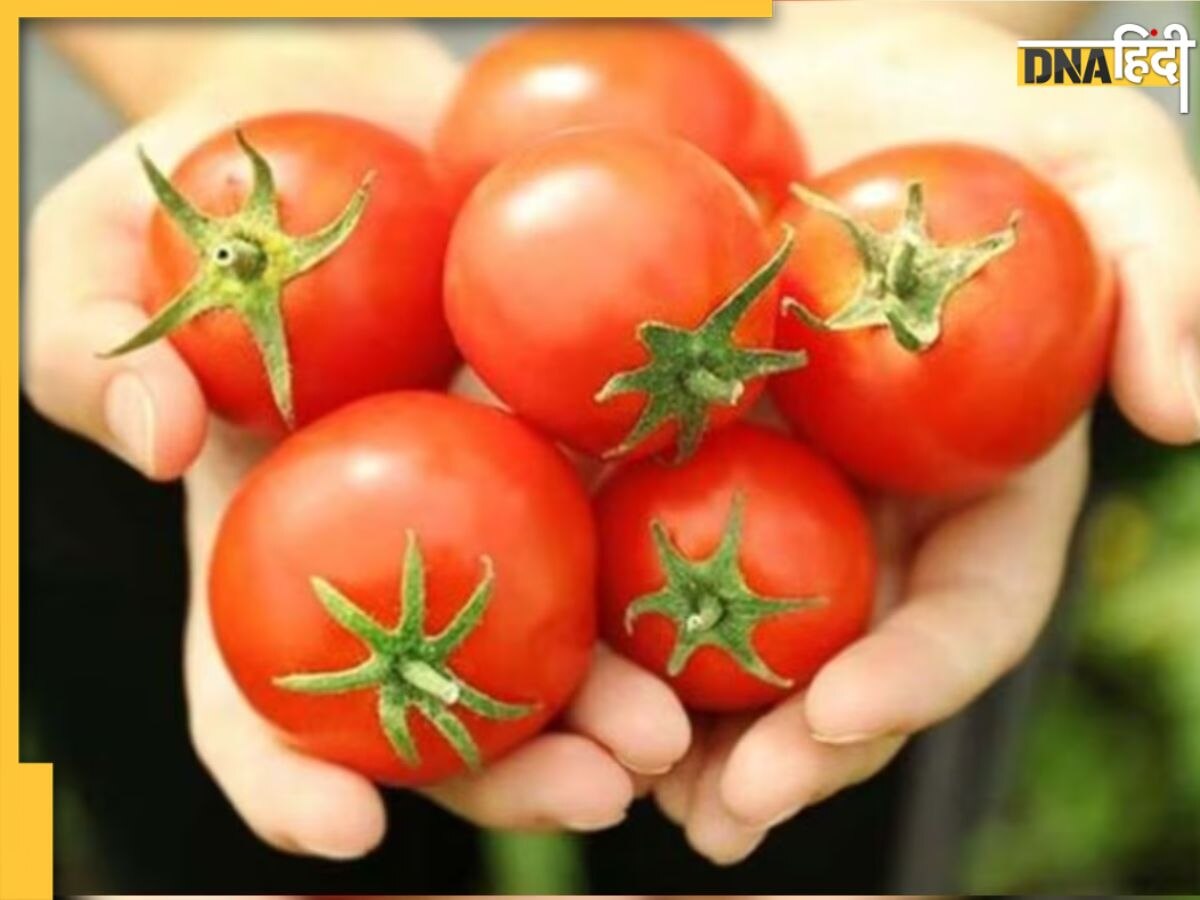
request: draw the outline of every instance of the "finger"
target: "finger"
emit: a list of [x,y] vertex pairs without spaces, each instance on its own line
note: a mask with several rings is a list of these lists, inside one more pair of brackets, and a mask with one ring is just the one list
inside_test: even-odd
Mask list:
[[[303,109],[358,117],[381,125],[426,148],[457,80],[460,64],[449,51],[426,31],[404,23],[349,24],[336,42],[313,30],[284,23],[263,23],[272,52],[263,54],[263,33],[244,29],[225,40],[207,60],[208,69],[218,76],[194,80],[185,102],[222,126],[233,120],[273,114],[286,109]],[[404,77],[397,77],[397,64],[403,65]],[[308,77],[312,71],[321,71],[321,78]]]
[[1174,444],[1200,440],[1200,253],[1200,192],[1178,128],[1162,110],[1141,98],[1130,98],[1121,108],[1122,136],[1118,141],[1090,143],[1072,153],[1057,175],[1090,231],[1102,254],[1115,260],[1121,295],[1121,305],[1111,370],[1113,396],[1126,416],[1150,437]]
[[492,828],[519,829],[567,828],[578,831],[597,831],[622,822],[633,797],[632,779],[606,751],[588,738],[573,734],[550,733],[537,737],[475,775],[456,778],[423,791],[441,805],[479,825]]
[[185,649],[185,671],[192,739],[202,762],[246,824],[267,843],[285,851],[345,860],[365,855],[381,841],[386,827],[385,811],[379,793],[366,777],[287,748],[254,712],[237,690],[216,649],[205,602],[196,602],[190,614]]
[[660,775],[666,772],[686,753],[691,735],[689,719],[679,700],[665,683],[637,665],[601,646],[597,650],[591,671],[567,712],[565,721],[569,728],[592,738],[610,750],[620,763],[632,772],[643,775]]
[[133,304],[116,301],[85,303],[68,315],[38,323],[28,336],[31,348],[25,382],[32,403],[50,420],[99,444],[149,477],[163,480],[177,478],[194,460],[204,443],[208,419],[204,397],[195,377],[169,344],[163,341],[123,357],[105,360],[96,355],[138,331],[147,317]]
[[731,865],[747,857],[765,838],[766,829],[750,827],[730,815],[723,802],[720,789],[723,774],[733,749],[752,721],[747,715],[721,719],[714,726],[700,770],[693,786],[685,828],[687,840],[694,850],[717,865]]
[[702,723],[696,721],[692,726],[692,736],[689,748],[683,758],[665,775],[656,782],[654,789],[654,797],[659,808],[668,819],[682,828],[686,823],[696,782],[702,771],[707,750],[706,729]]
[[893,758],[904,742],[903,737],[885,737],[858,744],[835,746],[818,742],[809,734],[803,695],[790,698],[755,722],[736,743],[720,778],[720,797],[725,810],[742,826],[765,831],[845,788],[871,777]]
[[[116,33],[99,23],[77,19],[46,22],[41,32],[87,74],[130,119],[142,121],[168,104],[210,105],[223,122],[290,109],[323,110],[379,122],[425,143],[454,83],[457,65],[448,52],[429,33],[406,23],[345,24],[335,41],[313,29],[286,22],[265,22],[250,30],[229,22],[198,23],[183,33],[166,23],[144,21],[131,23]],[[170,58],[170,67],[155,66],[153,84],[147,83],[146,65]],[[113,58],[122,58],[126,65],[111,66]],[[401,59],[405,76],[395,77]],[[303,77],[319,70],[321,78]]]
[[1042,460],[994,494],[951,514],[930,531],[916,552],[903,603],[872,632],[833,659],[817,674],[806,696],[807,719],[813,735],[827,742],[854,743],[889,734],[910,734],[953,714],[1022,658],[1045,621],[1058,589],[1071,532],[1081,500],[1086,474],[1086,428],[1081,422]]
[[633,785],[633,795],[635,799],[641,799],[651,794],[658,780],[655,776],[640,775],[634,774],[630,777]]
[[136,303],[144,264],[144,233],[152,207],[152,195],[141,182],[134,159],[137,136],[130,134],[108,147],[53,191],[38,207],[31,231],[23,381],[32,402],[47,418],[105,447],[152,478],[176,478],[190,463],[202,447],[208,415],[200,388],[185,364],[166,341],[111,361],[98,358],[137,331],[147,320]]

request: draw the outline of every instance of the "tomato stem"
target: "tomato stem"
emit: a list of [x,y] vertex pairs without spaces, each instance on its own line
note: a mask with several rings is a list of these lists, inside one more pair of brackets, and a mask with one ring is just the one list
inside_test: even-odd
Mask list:
[[710,629],[720,621],[724,614],[724,608],[721,600],[708,593],[703,593],[698,601],[696,611],[687,617],[684,622],[686,632],[694,633]]
[[638,419],[621,443],[604,455],[610,458],[627,453],[667,423],[676,421],[678,429],[676,461],[687,459],[697,448],[707,426],[710,404],[735,405],[744,394],[746,381],[802,367],[807,360],[803,351],[782,351],[769,348],[745,348],[734,342],[734,331],[751,307],[778,275],[791,251],[794,239],[793,231],[785,225],[783,240],[766,263],[745,281],[694,330],[652,321],[641,324],[637,337],[650,358],[642,367],[613,375],[594,397],[598,404],[622,394],[639,393],[646,397]]
[[253,179],[246,201],[238,212],[220,219],[199,213],[177,190],[139,147],[139,156],[146,175],[162,207],[191,243],[199,258],[199,270],[187,286],[160,309],[147,325],[120,345],[100,355],[107,358],[130,352],[161,338],[200,315],[220,310],[232,310],[244,320],[259,352],[276,407],[288,428],[295,424],[291,368],[281,306],[283,286],[321,263],[345,243],[360,222],[374,173],[367,174],[340,214],[331,222],[311,235],[295,236],[283,231],[279,222],[278,199],[270,166],[238,129],[234,135],[251,164]]
[[444,676],[423,660],[405,660],[399,664],[399,672],[402,678],[412,686],[433,696],[449,706],[457,703],[461,695],[461,689],[457,682],[450,678]]
[[989,263],[1016,245],[1019,216],[1015,211],[1002,229],[970,242],[954,245],[940,245],[928,235],[923,186],[915,180],[906,187],[906,203],[901,222],[890,232],[881,232],[854,218],[828,198],[798,184],[792,186],[793,194],[812,209],[833,216],[846,229],[859,252],[863,273],[855,295],[833,315],[823,319],[795,300],[786,300],[783,308],[817,330],[839,331],[879,327],[890,327],[895,341],[911,352],[924,352],[940,339],[945,307],[951,296]]
[[639,617],[649,614],[663,615],[675,624],[676,636],[667,665],[667,674],[675,678],[682,673],[693,653],[702,646],[711,646],[723,650],[747,673],[779,688],[790,688],[794,682],[770,669],[753,645],[753,633],[759,623],[766,619],[823,605],[827,600],[818,596],[789,599],[765,597],[751,590],[746,583],[738,559],[744,508],[744,495],[734,494],[727,522],[720,544],[707,559],[695,560],[685,557],[672,542],[663,524],[656,519],[651,525],[651,533],[666,583],[659,591],[636,598],[626,609],[625,628],[631,633]]
[[722,377],[706,368],[696,368],[687,373],[685,380],[687,390],[696,396],[710,403],[719,403],[729,406],[735,405],[745,390],[741,381]]
[[917,243],[906,235],[896,242],[887,261],[886,274],[886,286],[891,293],[906,300],[911,297],[917,279],[914,270],[914,261],[917,251]]
[[213,260],[216,265],[231,270],[241,281],[248,281],[258,277],[267,263],[267,256],[259,244],[243,238],[234,237],[217,245],[213,252]]
[[380,624],[333,586],[319,577],[312,580],[313,591],[331,618],[365,644],[370,656],[350,668],[332,671],[291,673],[274,678],[274,684],[281,689],[311,694],[335,694],[364,689],[377,689],[379,725],[400,759],[413,767],[421,761],[408,721],[409,710],[416,710],[428,720],[471,770],[483,765],[474,739],[457,714],[462,709],[486,719],[507,720],[524,717],[536,710],[536,704],[513,704],[493,698],[459,678],[450,667],[450,656],[479,625],[492,595],[494,575],[491,559],[483,557],[484,576],[446,629],[435,635],[425,634],[425,567],[415,532],[408,531],[402,571],[400,611],[396,625],[390,629]]

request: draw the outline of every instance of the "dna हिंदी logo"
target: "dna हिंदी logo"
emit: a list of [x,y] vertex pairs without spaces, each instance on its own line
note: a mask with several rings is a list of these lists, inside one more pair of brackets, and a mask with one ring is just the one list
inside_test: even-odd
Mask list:
[[1136,24],[1125,24],[1115,30],[1111,41],[1070,40],[1058,41],[1023,40],[1018,42],[1018,84],[1028,86],[1086,85],[1161,87],[1179,87],[1179,113],[1189,113],[1188,70],[1189,54],[1196,45],[1183,25],[1176,23],[1164,27],[1160,36],[1157,28],[1146,29]]

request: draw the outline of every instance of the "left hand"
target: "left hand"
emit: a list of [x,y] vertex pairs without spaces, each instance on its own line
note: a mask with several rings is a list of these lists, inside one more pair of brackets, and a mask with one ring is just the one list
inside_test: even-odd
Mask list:
[[[295,108],[337,111],[371,120],[425,146],[457,69],[441,48],[413,29],[373,26],[373,34],[339,32],[340,41],[282,26],[268,34],[238,31],[212,46],[204,70],[213,73],[98,153],[42,201],[31,236],[24,388],[43,415],[114,453],[151,479],[184,478],[191,587],[183,654],[190,732],[198,756],[248,826],[266,842],[287,851],[337,859],[362,856],[381,840],[387,823],[379,790],[355,771],[298,752],[251,707],[234,682],[216,643],[210,620],[206,583],[210,551],[225,507],[246,472],[267,449],[263,442],[209,417],[199,384],[169,342],[160,342],[118,359],[100,359],[95,354],[134,332],[146,321],[138,302],[146,227],[154,201],[137,164],[136,146],[144,143],[167,169],[200,139],[245,117]],[[478,774],[456,777],[423,790],[432,800],[471,822],[487,827],[595,830],[617,823],[632,800],[637,771],[663,771],[683,754],[689,739],[689,720],[665,683],[599,647],[586,677],[555,728],[537,736]],[[76,40],[94,41],[98,60],[118,58],[104,42],[131,34],[104,26],[107,36],[77,34]],[[152,104],[149,98],[124,98],[121,105],[133,111]]]
[[[1121,288],[1121,311],[1110,380],[1118,405],[1135,425],[1154,439],[1180,444],[1200,439],[1200,195],[1173,120],[1140,92],[1020,91],[1013,83],[1016,35],[950,11],[841,3],[787,5],[772,24],[734,38],[735,50],[780,98],[805,136],[817,173],[887,145],[930,140],[961,140],[992,147],[1015,156],[1052,180],[1075,205],[1099,250],[1114,260]],[[881,557],[880,615],[873,631],[828,663],[808,689],[763,715],[731,717],[696,731],[689,755],[654,788],[659,806],[682,826],[696,851],[726,865],[746,857],[777,823],[882,769],[911,735],[958,712],[1023,657],[1045,623],[1059,589],[1072,530],[1081,506],[1087,471],[1086,421],[1080,421],[1046,456],[990,494],[958,505],[879,499],[873,506]]]

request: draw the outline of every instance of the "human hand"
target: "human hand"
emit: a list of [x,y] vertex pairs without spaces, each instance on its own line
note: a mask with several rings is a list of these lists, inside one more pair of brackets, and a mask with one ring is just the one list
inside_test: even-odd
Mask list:
[[[95,356],[138,330],[146,319],[137,303],[144,234],[154,200],[137,164],[136,146],[142,144],[166,172],[199,140],[241,118],[287,108],[321,109],[361,116],[425,144],[441,101],[454,80],[454,66],[435,45],[410,30],[374,28],[369,36],[344,28],[335,50],[304,32],[276,31],[263,43],[261,32],[217,45],[206,69],[229,73],[171,104],[105,149],[46,198],[36,215],[30,249],[25,387],[37,408],[49,418],[108,449],[152,479],[185,478],[192,591],[185,640],[185,677],[192,738],[201,759],[248,825],[265,840],[281,849],[336,858],[360,856],[380,841],[385,827],[383,805],[376,787],[353,772],[295,752],[253,711],[237,689],[214,643],[205,590],[209,554],[222,511],[243,474],[267,449],[263,443],[216,420],[210,421],[200,387],[168,341],[111,360]],[[563,730],[539,736],[480,774],[443,783],[425,792],[437,802],[480,825],[517,828],[562,827],[591,831],[619,821],[634,793],[633,771],[661,771],[683,754],[689,739],[688,719],[665,684],[603,650],[563,718]]]
[[[843,3],[787,5],[772,24],[734,37],[734,50],[778,96],[803,132],[817,173],[884,146],[927,140],[965,140],[1008,152],[1052,180],[1076,206],[1100,252],[1114,261],[1121,289],[1121,312],[1111,369],[1111,388],[1121,409],[1139,429],[1159,440],[1182,444],[1200,438],[1200,262],[1200,197],[1173,120],[1137,92],[1071,92],[1020,90],[1012,83],[1015,35],[946,10],[910,8],[881,15],[877,6]],[[700,852],[717,862],[732,863],[751,853],[773,825],[881,769],[911,735],[957,712],[1023,657],[1042,627],[1055,600],[1086,479],[1086,424],[1081,422],[1045,457],[989,495],[953,504],[879,498],[872,503],[882,561],[878,621],[873,631],[827,664],[807,690],[762,716],[741,716],[695,727],[694,744],[683,762],[655,786],[658,802]]]
[[[185,641],[185,675],[193,740],[200,757],[247,823],[265,840],[282,849],[334,858],[351,858],[365,853],[381,839],[386,824],[379,791],[364,776],[292,749],[253,711],[235,684],[216,646],[205,593],[209,558],[221,514],[248,467],[263,450],[253,439],[223,423],[213,422],[210,442],[186,477],[189,558],[192,566],[192,597]],[[561,828],[591,832],[620,822],[635,793],[635,772],[661,772],[684,753],[690,737],[688,719],[666,684],[618,656],[598,647],[593,665],[555,730],[541,734],[477,774],[461,776],[421,790],[423,794],[466,819],[482,826],[521,829]]]

